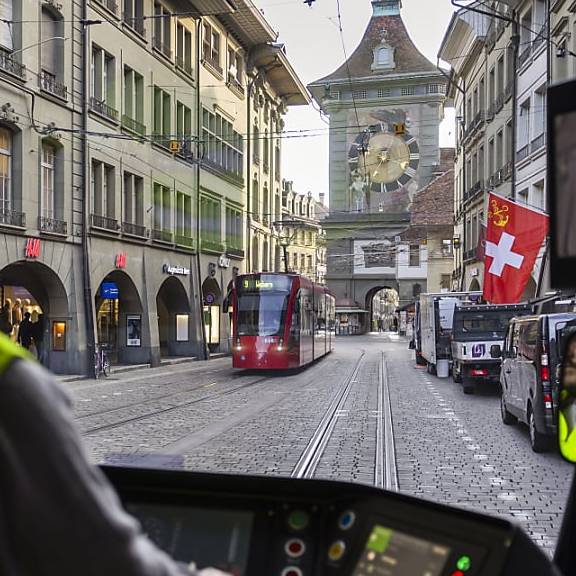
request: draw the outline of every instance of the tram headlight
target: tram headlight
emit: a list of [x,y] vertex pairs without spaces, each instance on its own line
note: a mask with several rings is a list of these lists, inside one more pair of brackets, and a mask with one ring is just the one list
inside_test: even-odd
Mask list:
[[283,352],[284,341],[281,337],[278,342],[277,351],[281,352],[282,350]]
[[241,342],[240,338],[237,338],[236,341],[235,349],[238,351],[241,351],[242,349]]

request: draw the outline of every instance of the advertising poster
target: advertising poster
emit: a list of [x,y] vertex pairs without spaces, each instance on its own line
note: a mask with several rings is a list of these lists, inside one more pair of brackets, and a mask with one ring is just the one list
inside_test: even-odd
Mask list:
[[127,347],[137,347],[141,346],[141,325],[142,323],[140,315],[127,315]]

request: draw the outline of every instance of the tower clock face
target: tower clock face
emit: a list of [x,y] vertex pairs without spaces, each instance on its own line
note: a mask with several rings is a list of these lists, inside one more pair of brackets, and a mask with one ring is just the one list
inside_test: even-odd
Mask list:
[[394,123],[381,122],[371,126],[357,136],[349,152],[349,163],[351,172],[358,174],[368,183],[372,192],[381,193],[393,192],[407,185],[416,177],[419,165],[420,155],[417,139],[406,130],[403,134],[395,134]]

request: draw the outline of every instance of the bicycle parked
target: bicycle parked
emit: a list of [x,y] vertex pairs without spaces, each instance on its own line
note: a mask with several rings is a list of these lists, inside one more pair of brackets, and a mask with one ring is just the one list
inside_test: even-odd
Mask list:
[[110,373],[110,362],[106,352],[107,344],[96,344],[96,349],[94,363],[94,370],[95,378],[98,379],[102,375],[108,377]]

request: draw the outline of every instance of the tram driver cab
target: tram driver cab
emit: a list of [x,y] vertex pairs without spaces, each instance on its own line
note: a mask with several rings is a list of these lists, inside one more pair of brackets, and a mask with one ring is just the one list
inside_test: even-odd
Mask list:
[[[504,519],[445,506],[373,487],[318,480],[196,473],[176,470],[104,467],[104,471],[119,495],[126,510],[138,518],[149,537],[177,561],[215,567],[237,576],[497,576],[573,574],[576,568],[576,491],[573,484],[564,516],[564,523],[553,563],[517,524]],[[550,89],[550,126],[568,126],[570,134],[576,134],[576,112],[568,116],[558,102],[574,106],[574,84]],[[564,435],[573,428],[570,408],[565,415]],[[574,275],[576,261],[561,271]],[[552,129],[551,153],[554,160],[555,133]],[[564,114],[563,122],[556,124],[554,114]],[[562,231],[553,221],[552,235]],[[576,219],[576,206],[571,212],[572,222]],[[576,278],[564,278],[575,287]],[[573,197],[576,179],[570,192]],[[551,198],[555,189],[552,179]]]

